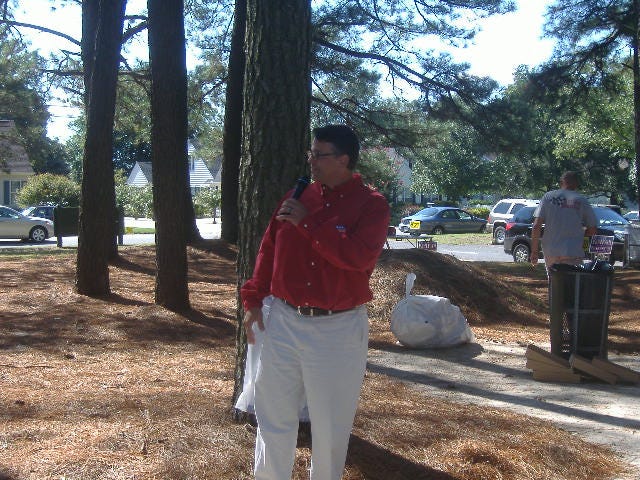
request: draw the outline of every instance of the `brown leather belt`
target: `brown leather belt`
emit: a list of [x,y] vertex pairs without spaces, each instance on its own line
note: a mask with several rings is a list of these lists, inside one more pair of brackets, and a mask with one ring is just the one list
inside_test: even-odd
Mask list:
[[353,308],[341,310],[331,310],[323,309],[318,307],[306,306],[296,306],[282,299],[281,299],[283,303],[292,308],[300,315],[305,316],[326,316],[340,313],[349,311],[355,309]]

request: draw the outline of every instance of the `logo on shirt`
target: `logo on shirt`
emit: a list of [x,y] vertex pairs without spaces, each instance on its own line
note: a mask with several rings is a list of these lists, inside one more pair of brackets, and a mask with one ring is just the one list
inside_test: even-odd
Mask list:
[[343,225],[336,225],[336,229],[341,233],[346,233],[346,227]]
[[555,197],[551,197],[551,202],[552,204],[561,208],[571,208],[575,209],[579,208],[579,203],[573,198],[566,198],[563,194]]

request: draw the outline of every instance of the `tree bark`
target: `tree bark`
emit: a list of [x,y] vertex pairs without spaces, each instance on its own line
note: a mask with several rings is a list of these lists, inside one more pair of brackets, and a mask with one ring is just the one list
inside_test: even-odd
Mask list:
[[634,105],[635,159],[635,176],[636,184],[637,206],[640,212],[640,0],[633,0],[633,15],[634,25],[633,46],[632,50],[633,54],[633,87]]
[[243,84],[244,80],[245,56],[244,52],[247,5],[245,0],[235,0],[234,21],[228,68],[228,77],[226,91],[223,143],[223,160],[221,180],[222,187],[221,198],[221,214],[223,219],[230,219],[221,225],[221,238],[230,243],[236,244],[238,240],[238,222],[231,220],[238,218],[239,165],[241,156],[242,135]]
[[[89,63],[89,82],[87,112],[87,129],[84,148],[76,277],[76,288],[79,293],[89,295],[106,294],[110,292],[108,262],[113,253],[115,227],[116,223],[115,192],[112,158],[113,154],[113,124],[115,109],[117,78],[126,0],[100,0],[99,9],[95,9],[95,2],[91,2],[93,8],[82,12],[90,12],[85,24],[83,19],[83,45],[87,44],[88,52],[94,51],[93,55],[86,53],[86,59]],[[91,28],[96,28],[95,38],[91,36]],[[97,13],[97,18],[92,17]]]
[[[240,169],[238,286],[252,275],[259,243],[273,211],[283,194],[294,185],[296,179],[306,167],[305,152],[308,148],[311,87],[310,72],[311,47],[310,0],[295,0],[284,2],[277,0],[247,0],[246,58],[243,117],[243,143]],[[238,301],[238,327],[234,401],[241,391],[246,353],[246,341],[242,325],[242,311]]]
[[171,310],[180,311],[189,309],[187,254],[186,256],[188,207],[187,194],[189,185],[187,143],[187,79],[183,0],[148,0],[149,27],[148,32],[152,84],[151,93],[153,203],[156,223],[156,260],[157,268],[155,288],[155,302]]
[[[94,68],[96,45],[96,34],[98,27],[101,0],[82,0],[82,29],[81,56],[83,64],[83,76],[85,91],[84,100],[87,111],[90,100],[90,84]],[[117,234],[118,236],[117,211],[112,224],[113,231],[109,236],[110,240],[108,258],[113,260],[118,256]],[[120,44],[122,44],[122,26],[120,29]],[[115,192],[114,194],[114,204],[112,208],[116,211],[115,198]],[[118,51],[118,56],[120,51],[121,45]],[[113,176],[113,166],[111,175]],[[126,0],[124,2],[126,7]]]

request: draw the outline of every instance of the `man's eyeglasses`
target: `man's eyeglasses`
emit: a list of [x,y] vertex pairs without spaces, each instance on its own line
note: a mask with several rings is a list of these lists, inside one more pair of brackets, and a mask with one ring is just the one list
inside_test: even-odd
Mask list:
[[318,159],[324,157],[333,156],[337,156],[341,154],[337,152],[325,153],[320,153],[311,151],[307,151],[307,158],[309,159],[313,158],[314,159]]

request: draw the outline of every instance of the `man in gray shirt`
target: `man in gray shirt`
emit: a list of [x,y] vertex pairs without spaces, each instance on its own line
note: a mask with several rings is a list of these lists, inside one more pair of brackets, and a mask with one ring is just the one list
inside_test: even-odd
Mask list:
[[530,262],[534,267],[538,261],[539,240],[544,223],[544,234],[542,238],[542,245],[547,273],[552,265],[559,263],[577,265],[583,262],[584,257],[583,240],[585,236],[591,236],[597,233],[597,222],[594,212],[586,197],[576,191],[578,184],[577,172],[567,171],[560,177],[560,189],[547,192],[542,198],[534,214],[535,219],[532,229]]

